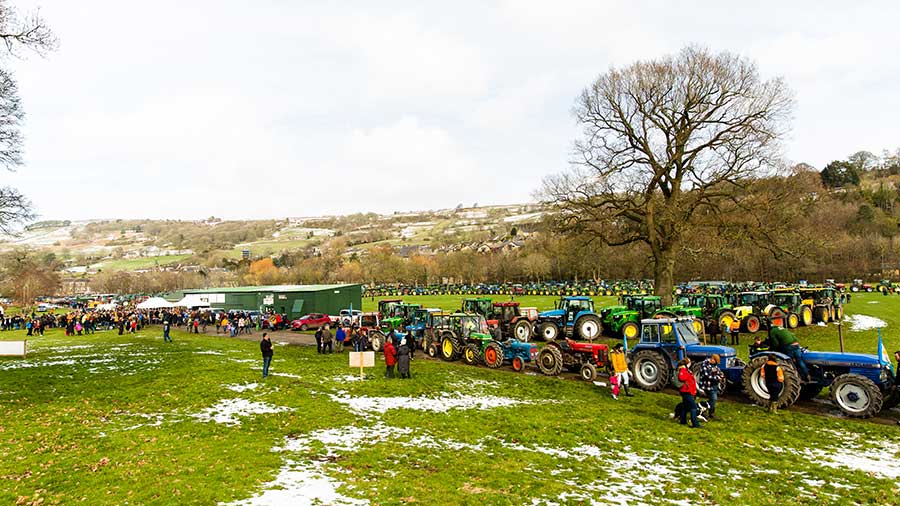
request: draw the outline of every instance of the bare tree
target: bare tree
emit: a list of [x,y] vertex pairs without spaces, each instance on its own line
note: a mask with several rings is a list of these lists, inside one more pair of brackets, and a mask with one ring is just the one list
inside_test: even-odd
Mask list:
[[652,255],[656,294],[671,300],[677,255],[686,231],[692,226],[697,211],[718,212],[723,201],[742,191],[748,181],[776,170],[780,157],[779,140],[784,136],[793,104],[792,95],[782,79],[762,80],[754,62],[728,53],[713,54],[702,48],[688,47],[676,55],[633,64],[623,69],[612,68],[587,87],[576,101],[573,112],[583,132],[575,145],[575,160],[570,171],[545,179],[541,199],[557,208],[557,225],[566,231],[581,234],[612,246],[640,242],[646,243]]
[[[20,49],[27,49],[41,55],[58,48],[58,40],[38,12],[20,16],[17,10],[4,0],[0,0],[0,37],[7,49],[6,53],[0,52],[0,57],[5,56],[20,57]],[[23,138],[20,130],[24,116],[16,82],[6,69],[0,68],[0,167],[11,171],[22,164],[22,152]],[[14,225],[30,220],[34,218],[29,200],[16,189],[9,187],[0,187],[0,231],[8,234],[12,233]]]

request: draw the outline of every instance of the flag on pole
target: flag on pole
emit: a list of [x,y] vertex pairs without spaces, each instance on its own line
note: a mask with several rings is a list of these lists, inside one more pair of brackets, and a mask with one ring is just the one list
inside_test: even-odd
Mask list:
[[882,336],[881,330],[879,327],[878,332],[878,354],[880,362],[884,365],[888,367],[893,371],[894,371],[893,365],[887,351],[884,346]]

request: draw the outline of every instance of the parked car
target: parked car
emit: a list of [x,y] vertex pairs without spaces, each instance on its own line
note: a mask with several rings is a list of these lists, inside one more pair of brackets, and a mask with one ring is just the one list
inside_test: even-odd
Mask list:
[[291,326],[292,330],[297,330],[304,331],[309,329],[331,324],[332,320],[328,315],[319,313],[305,315],[292,321]]

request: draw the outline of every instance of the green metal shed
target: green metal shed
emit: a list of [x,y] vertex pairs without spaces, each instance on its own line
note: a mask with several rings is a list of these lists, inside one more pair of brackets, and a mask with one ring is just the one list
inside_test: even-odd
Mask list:
[[362,309],[362,286],[358,284],[336,284],[334,285],[285,285],[240,287],[184,290],[184,294],[196,294],[209,303],[210,307],[228,310],[247,310],[272,311],[285,314],[292,319],[310,313],[321,313],[336,315],[343,309]]

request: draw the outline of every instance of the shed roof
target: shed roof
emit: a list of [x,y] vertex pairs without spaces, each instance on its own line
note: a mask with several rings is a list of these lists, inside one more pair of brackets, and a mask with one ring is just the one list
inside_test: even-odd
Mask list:
[[258,286],[236,287],[215,288],[201,289],[188,289],[184,290],[184,294],[211,293],[245,293],[268,292],[282,293],[293,292],[313,292],[359,286],[356,284],[322,284],[320,285],[280,285]]

